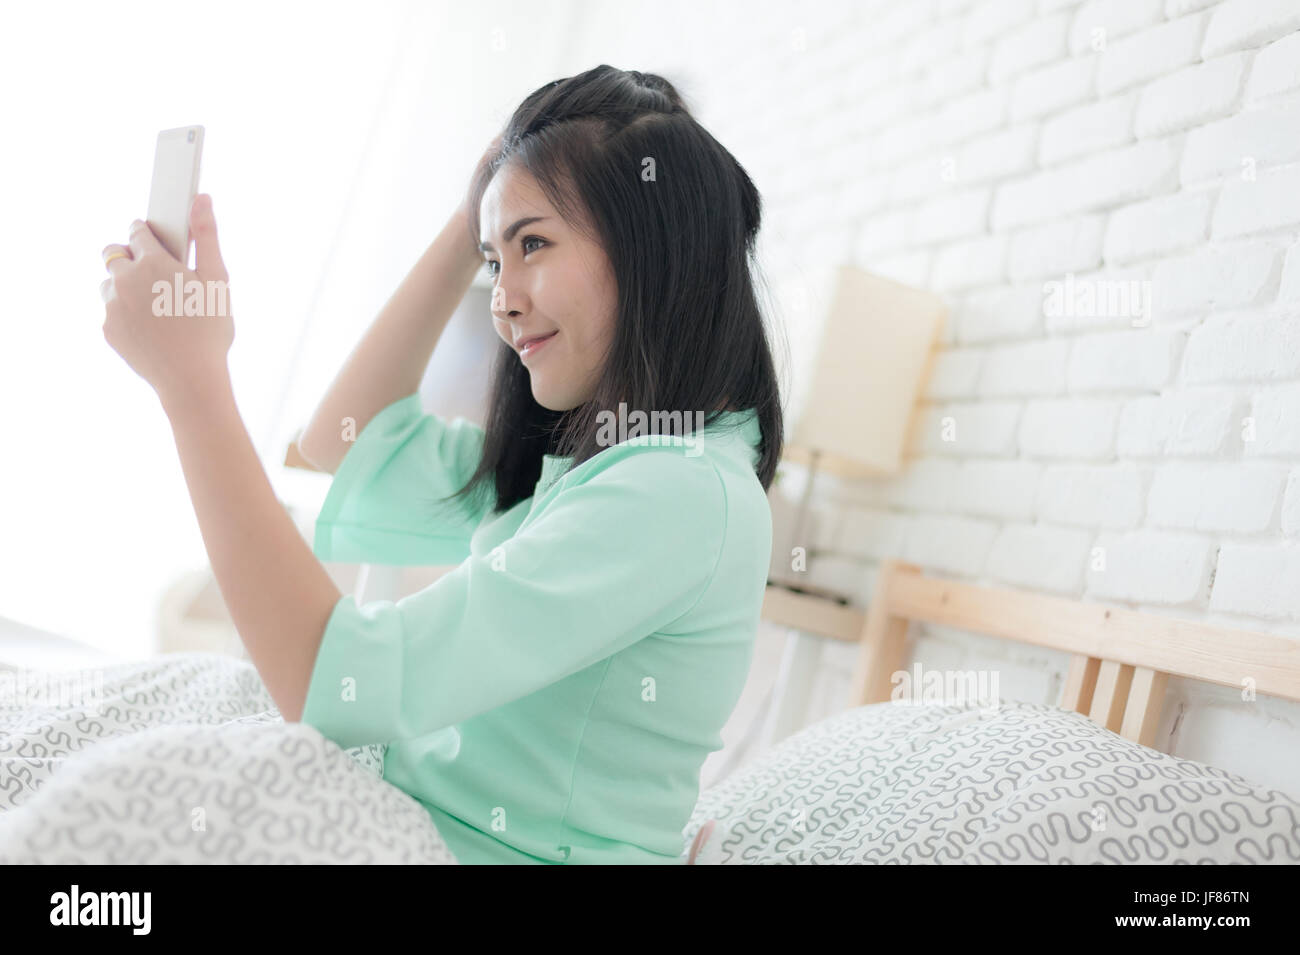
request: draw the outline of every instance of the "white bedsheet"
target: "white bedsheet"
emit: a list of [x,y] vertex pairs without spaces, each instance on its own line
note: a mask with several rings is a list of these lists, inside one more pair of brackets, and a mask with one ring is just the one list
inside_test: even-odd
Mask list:
[[338,863],[457,864],[421,803],[382,779],[382,746],[342,749],[308,725],[284,722],[251,663],[212,653],[183,653],[152,660],[78,671],[0,670],[0,863],[148,864],[229,863]]

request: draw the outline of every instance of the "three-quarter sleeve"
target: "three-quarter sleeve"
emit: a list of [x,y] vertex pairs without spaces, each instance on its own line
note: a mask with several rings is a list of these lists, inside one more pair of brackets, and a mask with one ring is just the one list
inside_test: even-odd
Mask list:
[[310,679],[302,720],[345,747],[418,738],[535,692],[603,659],[656,632],[666,631],[701,599],[717,570],[726,529],[725,489],[716,468],[706,460],[647,448],[617,448],[604,452],[620,457],[584,482],[563,485],[498,548],[470,558],[425,589],[396,601],[379,600],[358,605],[351,595],[340,597],[328,621]]
[[489,507],[490,495],[473,493],[444,503],[436,500],[459,489],[478,466],[484,441],[484,430],[461,416],[449,421],[423,410],[416,392],[385,407],[366,424],[337,468],[315,525],[314,553],[322,560],[409,565],[457,564],[469,554],[471,537]]

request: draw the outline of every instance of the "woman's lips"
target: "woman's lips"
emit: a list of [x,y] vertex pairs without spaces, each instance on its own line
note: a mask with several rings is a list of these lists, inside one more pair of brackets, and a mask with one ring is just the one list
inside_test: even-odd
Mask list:
[[521,359],[531,357],[553,337],[559,332],[553,332],[546,336],[540,338],[536,338],[522,345],[519,352]]

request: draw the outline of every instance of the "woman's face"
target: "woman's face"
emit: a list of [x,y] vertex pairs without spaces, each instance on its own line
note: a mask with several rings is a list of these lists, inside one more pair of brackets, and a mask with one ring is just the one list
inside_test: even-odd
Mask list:
[[[509,164],[498,171],[485,192],[480,205],[481,248],[494,284],[491,309],[497,334],[515,350],[530,374],[533,396],[540,405],[552,411],[567,411],[591,399],[615,328],[616,283],[604,249],[572,229],[560,217],[530,174]],[[539,349],[520,352],[527,338],[552,335]]]

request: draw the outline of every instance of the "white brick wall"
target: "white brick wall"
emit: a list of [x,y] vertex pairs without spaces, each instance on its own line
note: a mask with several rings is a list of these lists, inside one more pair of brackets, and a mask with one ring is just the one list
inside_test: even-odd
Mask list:
[[[895,554],[932,572],[1238,626],[1300,634],[1300,342],[1300,0],[846,0],[842,3],[700,7],[689,52],[672,32],[661,61],[690,75],[703,121],[753,174],[766,202],[764,269],[778,280],[842,259],[938,292],[952,307],[912,429],[904,471],[895,478],[855,482],[818,479],[818,506],[843,516],[821,558],[822,581],[860,594],[882,558]],[[1047,310],[1048,282],[1086,296]],[[1300,793],[1300,767],[1255,757],[1272,766]],[[1118,310],[1101,306],[1121,287],[1139,296]],[[1178,691],[1181,706],[1210,708],[1212,697]],[[618,62],[604,33],[591,62]],[[1183,738],[1189,752],[1241,748]],[[1222,722],[1180,718],[1175,723],[1221,733]],[[1234,733],[1264,738],[1263,722]],[[630,40],[628,66],[645,61]],[[1300,726],[1300,705],[1285,711]]]

